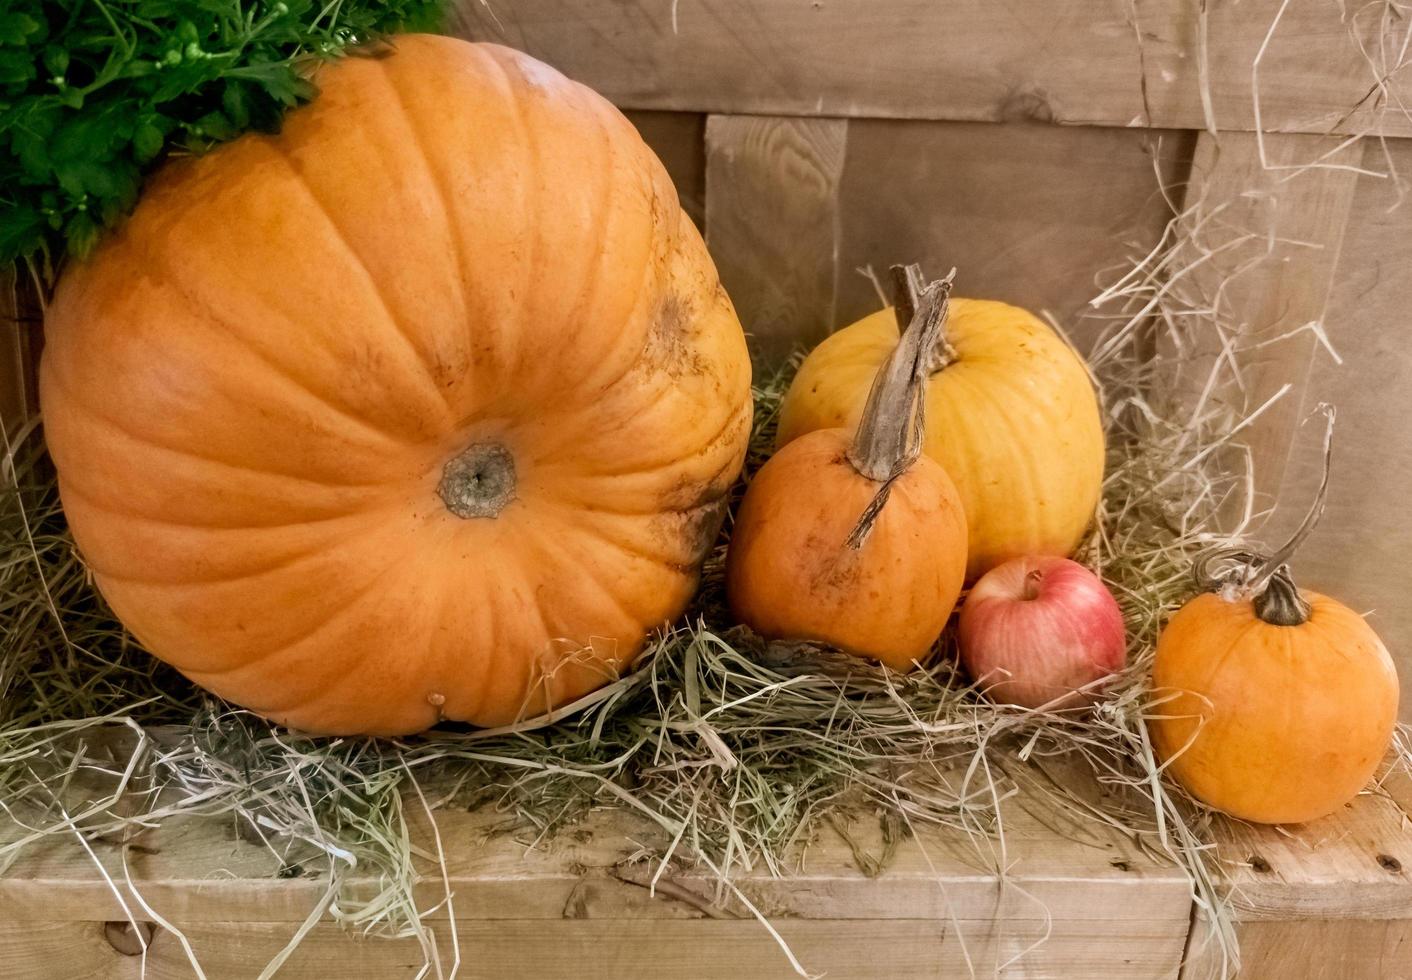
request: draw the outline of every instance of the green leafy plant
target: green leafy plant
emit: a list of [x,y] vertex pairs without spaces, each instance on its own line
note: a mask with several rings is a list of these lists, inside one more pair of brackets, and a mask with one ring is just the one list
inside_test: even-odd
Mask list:
[[318,62],[397,30],[432,28],[440,18],[440,0],[63,0],[10,0],[0,8],[0,266],[23,259],[48,273],[61,253],[83,256],[135,203],[144,176],[167,154],[199,151],[251,129],[274,130],[287,109],[317,94],[308,72]]

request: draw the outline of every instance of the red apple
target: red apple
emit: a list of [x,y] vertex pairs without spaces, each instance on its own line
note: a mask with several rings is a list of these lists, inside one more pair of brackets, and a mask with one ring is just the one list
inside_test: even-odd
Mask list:
[[1114,596],[1094,573],[1072,560],[1055,557],[1024,557],[1008,561],[985,574],[970,590],[959,617],[958,638],[961,663],[993,701],[1029,707],[1067,707],[1081,703],[1101,686],[1093,683],[1122,669],[1126,659],[1125,624]]

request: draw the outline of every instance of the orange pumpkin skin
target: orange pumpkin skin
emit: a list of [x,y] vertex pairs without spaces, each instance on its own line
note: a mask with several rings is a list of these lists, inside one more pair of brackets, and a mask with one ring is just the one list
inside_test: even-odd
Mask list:
[[516,51],[437,37],[402,36],[388,58],[352,57],[321,71],[321,97],[289,116],[280,136],[247,135],[202,157],[175,162],[154,179],[134,215],[88,260],[68,270],[49,313],[41,383],[47,434],[73,534],[106,599],[143,644],[209,690],[282,723],[320,733],[411,733],[445,718],[492,726],[574,699],[611,678],[655,628],[684,610],[742,461],[751,418],[749,363],[741,329],[698,234],[682,213],[665,171],[628,122],[599,96]]
[[1153,675],[1156,698],[1174,697],[1153,709],[1160,717],[1150,722],[1156,753],[1170,762],[1169,772],[1195,797],[1233,816],[1260,823],[1298,823],[1328,815],[1349,801],[1366,785],[1386,753],[1397,717],[1399,694],[1395,668],[1383,644],[1361,616],[1336,601],[1313,592],[1301,592],[1313,609],[1307,622],[1297,626],[1272,625],[1257,618],[1250,600],[1230,601],[1212,592],[1192,599],[1172,619],[1159,638]]
[[817,640],[905,671],[929,653],[955,607],[965,574],[967,529],[958,494],[942,467],[923,455],[893,483],[891,495],[860,549],[848,549],[844,543],[880,485],[858,473],[847,459],[852,434],[841,428],[811,431],[783,447],[755,474],[735,518],[727,564],[727,594],[732,613],[766,637]]

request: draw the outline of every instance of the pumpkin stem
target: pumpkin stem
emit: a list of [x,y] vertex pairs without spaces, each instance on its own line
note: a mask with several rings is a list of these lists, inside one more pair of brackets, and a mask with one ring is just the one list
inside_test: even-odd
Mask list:
[[1280,626],[1299,626],[1308,620],[1312,610],[1310,604],[1302,597],[1289,572],[1288,566],[1281,566],[1270,578],[1264,590],[1255,596],[1253,603],[1255,613],[1263,622]]
[[[1199,586],[1208,590],[1228,590],[1236,595],[1253,597],[1255,612],[1263,621],[1276,625],[1300,625],[1308,619],[1311,606],[1300,596],[1289,570],[1288,561],[1316,526],[1324,510],[1332,468],[1332,443],[1336,414],[1333,406],[1321,403],[1316,410],[1324,412],[1327,421],[1324,444],[1321,481],[1312,505],[1289,539],[1270,556],[1237,548],[1221,549],[1203,556],[1193,567]],[[1227,570],[1213,574],[1208,569],[1215,563],[1226,564]]]
[[513,457],[505,447],[494,443],[475,443],[445,463],[437,492],[449,512],[462,519],[495,518],[515,497],[516,477]]
[[[894,286],[894,311],[900,333],[905,334],[915,315],[923,292],[927,288],[917,264],[891,266],[891,270]],[[957,353],[947,340],[944,315],[934,341],[925,347],[926,357],[926,374],[931,375],[940,371],[956,360]],[[954,270],[946,279],[948,290]]]
[[845,542],[850,549],[860,548],[890,495],[892,483],[906,471],[921,454],[925,424],[925,383],[930,374],[929,361],[945,320],[954,270],[944,279],[922,286],[921,267],[914,265],[893,267],[895,306],[900,324],[907,315],[898,344],[875,378],[856,435],[847,455],[848,462],[864,477],[882,484]]

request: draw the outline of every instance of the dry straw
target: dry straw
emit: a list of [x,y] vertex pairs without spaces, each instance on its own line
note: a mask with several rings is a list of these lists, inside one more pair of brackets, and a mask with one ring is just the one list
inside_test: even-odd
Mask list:
[[[11,431],[5,461],[10,486],[0,529],[0,802],[15,824],[0,840],[0,866],[39,838],[69,834],[88,848],[128,845],[177,814],[231,815],[286,863],[320,861],[327,871],[328,893],[266,976],[325,914],[363,930],[417,936],[424,946],[428,975],[450,975],[412,890],[429,866],[446,884],[441,840],[414,841],[407,809],[474,802],[511,812],[536,838],[551,835],[597,805],[624,807],[659,827],[661,846],[643,854],[642,878],[670,895],[667,866],[698,865],[718,875],[718,902],[754,911],[731,880],[745,868],[787,875],[822,822],[864,808],[877,811],[891,841],[933,826],[949,828],[1005,879],[1003,801],[1020,791],[1064,826],[1107,825],[1187,873],[1229,971],[1237,952],[1212,847],[1212,817],[1162,778],[1144,723],[1163,703],[1147,682],[1155,640],[1166,617],[1194,592],[1190,566],[1198,554],[1248,535],[1264,517],[1241,436],[1288,388],[1248,406],[1239,364],[1251,341],[1228,297],[1288,248],[1261,208],[1162,185],[1174,216],[1157,246],[1136,248],[1129,266],[1102,275],[1090,316],[1106,321],[1088,359],[1103,397],[1110,435],[1108,471],[1096,526],[1079,556],[1102,574],[1119,599],[1131,634],[1130,664],[1093,709],[1027,710],[989,705],[956,672],[947,637],[925,668],[901,675],[817,648],[765,644],[729,622],[721,598],[721,546],[709,559],[700,596],[687,616],[646,650],[625,676],[557,715],[494,731],[445,730],[403,740],[308,739],[207,697],[137,648],[97,596],[66,531],[51,471],[35,430]],[[750,470],[767,455],[787,371],[759,386]],[[1390,31],[1409,28],[1382,22],[1376,44],[1364,43],[1370,66],[1386,78]],[[1281,174],[1271,193],[1332,161],[1320,158]],[[887,862],[883,855],[858,855],[860,868],[874,874]],[[133,921],[157,917],[141,902],[127,910]],[[1051,770],[1089,775],[1068,782],[1047,778]],[[199,976],[200,951],[184,947]],[[1303,327],[1328,344],[1318,323]]]

